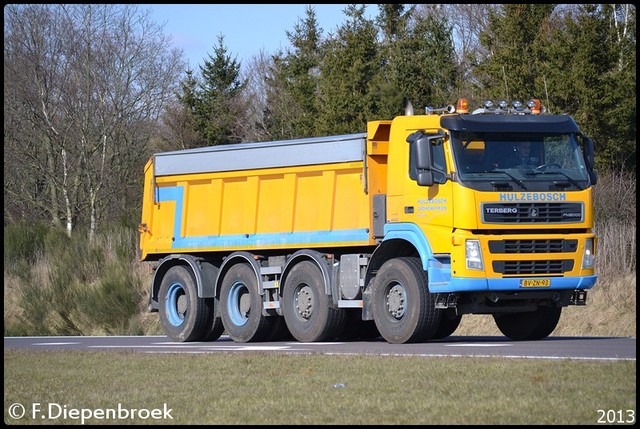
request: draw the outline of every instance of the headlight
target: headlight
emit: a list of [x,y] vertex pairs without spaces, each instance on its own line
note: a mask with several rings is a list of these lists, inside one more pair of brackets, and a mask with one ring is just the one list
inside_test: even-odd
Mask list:
[[484,269],[483,264],[481,248],[479,240],[466,240],[465,245],[465,253],[466,265],[467,269],[482,270]]
[[595,259],[594,242],[593,238],[589,238],[585,240],[585,244],[582,261],[582,269],[590,269],[594,267],[595,263]]

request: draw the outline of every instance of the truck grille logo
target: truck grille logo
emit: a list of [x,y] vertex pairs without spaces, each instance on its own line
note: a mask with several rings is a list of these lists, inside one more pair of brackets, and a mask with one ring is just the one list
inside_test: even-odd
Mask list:
[[482,222],[489,224],[551,224],[574,223],[582,222],[584,219],[584,205],[580,202],[534,202],[530,203],[481,203]]

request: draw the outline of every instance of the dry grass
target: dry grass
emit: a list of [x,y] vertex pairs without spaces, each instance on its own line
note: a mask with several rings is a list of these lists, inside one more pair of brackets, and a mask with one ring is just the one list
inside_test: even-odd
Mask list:
[[[598,283],[588,292],[587,306],[571,306],[564,309],[558,325],[552,336],[611,336],[636,337],[636,274],[632,273],[620,278],[609,278],[599,279]],[[502,336],[490,315],[465,315],[454,335],[473,336]]]

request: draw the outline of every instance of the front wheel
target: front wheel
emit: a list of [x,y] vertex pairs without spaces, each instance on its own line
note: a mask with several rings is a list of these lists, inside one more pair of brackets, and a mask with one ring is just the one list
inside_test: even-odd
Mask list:
[[449,309],[442,312],[441,319],[437,329],[432,339],[442,339],[452,335],[461,323],[462,315],[456,315],[454,310]]
[[195,279],[190,270],[183,266],[174,266],[167,271],[162,280],[159,292],[160,307],[159,307],[160,319],[166,334],[174,340],[184,342],[201,340],[212,327],[213,309],[212,300],[198,297]]
[[561,315],[561,307],[553,306],[540,306],[534,312],[494,314],[493,316],[496,324],[499,330],[506,336],[516,341],[529,340],[538,340],[549,336],[557,326]]
[[384,263],[379,270],[374,280],[372,294],[372,307],[375,323],[382,337],[390,343],[407,343],[425,341],[433,338],[440,323],[441,311],[435,308],[435,295],[429,292],[426,274],[422,267],[420,259],[416,257],[404,257],[392,259]]

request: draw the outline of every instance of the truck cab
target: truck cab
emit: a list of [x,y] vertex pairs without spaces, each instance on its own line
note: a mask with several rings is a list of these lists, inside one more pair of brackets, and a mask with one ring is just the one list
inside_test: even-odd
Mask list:
[[586,290],[595,285],[594,259],[596,240],[593,230],[593,185],[598,181],[593,166],[593,141],[582,135],[571,116],[545,114],[539,100],[532,100],[526,107],[517,102],[510,106],[501,101],[495,108],[491,102],[469,114],[466,99],[460,99],[455,107],[439,109],[441,115],[427,108],[424,115],[407,114],[393,119],[390,131],[385,238],[372,257],[371,265],[378,276],[386,257],[391,252],[384,247],[398,247],[399,240],[408,244],[419,257],[422,269],[426,272],[429,293],[434,294],[435,307],[444,310],[453,330],[463,314],[492,314],[503,334],[515,339],[537,339],[548,335],[556,326],[562,306],[586,304]]

